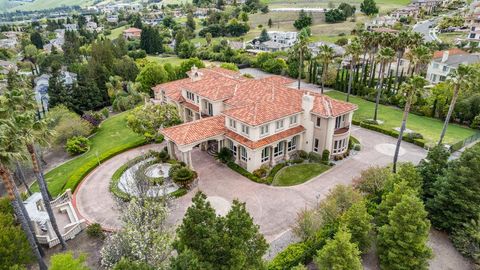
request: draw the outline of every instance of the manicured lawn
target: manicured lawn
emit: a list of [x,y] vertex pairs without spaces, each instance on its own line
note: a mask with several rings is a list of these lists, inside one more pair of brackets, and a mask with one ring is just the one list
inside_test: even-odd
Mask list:
[[122,32],[130,26],[127,25],[125,26],[123,26],[112,29],[110,34],[106,37],[111,40],[117,39]]
[[90,139],[91,143],[91,147],[88,152],[53,169],[46,174],[46,178],[50,192],[55,196],[69,188],[73,191],[85,176],[101,162],[117,154],[126,150],[143,144],[145,141],[143,137],[132,132],[126,125],[126,118],[129,112],[125,112],[109,118],[103,122],[95,135]]
[[273,181],[272,185],[277,186],[291,186],[303,183],[312,178],[324,172],[330,168],[330,166],[322,164],[316,163],[309,163],[303,164],[293,165],[285,168],[280,171],[275,177]]
[[[420,116],[410,113],[407,122],[407,128],[419,133],[423,135],[428,145],[431,145],[437,142],[443,126],[443,121],[428,117]],[[400,126],[403,114],[403,110],[395,107],[380,105],[379,108],[379,120],[384,121],[383,126],[388,129],[392,129]],[[452,144],[475,134],[477,131],[466,127],[455,124],[449,124],[445,138],[445,143]],[[375,103],[353,96],[351,95],[350,102],[357,104],[359,106],[358,110],[354,113],[354,120],[360,121],[374,118],[373,117]],[[345,93],[334,91],[330,91],[325,94],[331,97],[341,100],[345,100]]]

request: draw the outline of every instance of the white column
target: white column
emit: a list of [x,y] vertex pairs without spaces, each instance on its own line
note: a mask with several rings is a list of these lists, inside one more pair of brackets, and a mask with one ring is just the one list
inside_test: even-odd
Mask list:
[[193,164],[191,154],[191,150],[187,152],[188,160],[188,165],[192,170],[193,168]]

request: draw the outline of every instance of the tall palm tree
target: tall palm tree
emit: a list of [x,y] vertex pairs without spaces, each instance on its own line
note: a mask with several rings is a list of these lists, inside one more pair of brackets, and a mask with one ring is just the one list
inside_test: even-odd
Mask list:
[[38,162],[38,158],[35,151],[34,146],[35,141],[45,142],[48,134],[45,121],[37,119],[35,114],[36,102],[34,98],[34,93],[21,82],[18,83],[18,84],[4,94],[6,98],[9,110],[10,117],[14,122],[17,127],[17,136],[23,143],[29,152],[33,167],[33,170],[38,183],[46,211],[48,214],[51,225],[64,250],[67,248],[66,243],[59,230],[57,222],[50,204],[51,199],[43,174],[40,169]]
[[354,68],[357,64],[359,60],[360,55],[363,49],[362,45],[361,44],[358,40],[359,39],[353,39],[350,44],[349,43],[346,47],[346,54],[351,56],[350,71],[349,78],[347,95],[346,100],[348,103],[350,97],[353,79]]
[[369,53],[370,57],[369,63],[371,64],[372,68],[370,71],[370,75],[369,78],[373,78],[373,76],[375,76],[373,67],[376,61],[375,58],[378,51],[379,47],[381,43],[382,37],[380,33],[376,32],[372,32],[371,36],[370,37],[371,39],[370,46],[371,44]]
[[372,44],[372,32],[368,31],[363,31],[365,32],[362,32],[359,38],[359,42],[360,42],[364,50],[363,54],[362,67],[362,77],[364,77],[366,70],[366,66],[367,62],[366,57],[367,59],[367,54],[369,51]]
[[453,87],[453,94],[451,102],[449,108],[443,127],[438,143],[438,146],[442,144],[448,125],[458,97],[460,91],[462,87],[468,86],[468,85],[472,80],[475,74],[475,69],[471,66],[460,64],[458,68],[450,73],[450,77],[448,81]]
[[324,44],[319,47],[319,52],[317,56],[317,57],[319,61],[322,65],[322,74],[321,91],[322,95],[324,92],[324,84],[328,74],[328,69],[329,65],[333,60],[335,56],[335,52],[333,48],[325,44]]
[[414,74],[418,74],[421,72],[421,68],[423,67],[431,61],[433,54],[432,56],[432,51],[427,46],[421,45],[411,49],[409,53],[410,67],[410,75],[413,76]]
[[299,57],[298,84],[297,88],[300,89],[301,79],[303,71],[303,65],[305,53],[306,53],[308,49],[309,35],[307,31],[307,29],[303,28],[300,32],[298,36],[298,40],[296,45],[299,53]]
[[388,47],[383,47],[379,52],[377,57],[379,61],[380,65],[380,69],[379,82],[377,85],[377,92],[375,105],[374,116],[373,120],[377,122],[378,107],[380,99],[383,86],[383,84],[385,69],[386,65],[391,62],[395,57],[395,52],[392,48]]
[[15,160],[21,159],[22,155],[19,147],[21,143],[16,135],[16,129],[15,124],[7,119],[1,119],[0,126],[0,177],[8,193],[8,197],[10,200],[15,214],[20,223],[22,228],[26,235],[29,244],[35,257],[36,257],[40,270],[47,270],[48,268],[44,261],[35,237],[32,231],[30,222],[28,217],[25,215],[26,211],[22,211],[23,204],[19,195],[18,191],[12,178],[12,174],[8,166]]
[[419,76],[414,76],[410,78],[409,83],[403,83],[401,89],[399,93],[405,97],[405,104],[402,121],[399,134],[396,145],[393,161],[393,172],[396,173],[397,164],[400,147],[405,129],[406,129],[406,124],[411,105],[415,103],[417,95],[421,92],[427,83],[427,82],[423,77]]
[[393,44],[392,48],[396,50],[397,55],[397,59],[395,75],[397,82],[398,82],[399,71],[400,63],[408,46],[410,37],[410,32],[406,31],[400,31]]

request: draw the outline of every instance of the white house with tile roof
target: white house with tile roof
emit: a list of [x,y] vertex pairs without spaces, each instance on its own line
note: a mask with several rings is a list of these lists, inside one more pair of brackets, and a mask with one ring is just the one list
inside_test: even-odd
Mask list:
[[351,121],[356,105],[333,99],[327,96],[287,87],[294,80],[280,76],[273,76],[261,79],[251,79],[243,77],[239,72],[218,68],[197,69],[193,67],[188,73],[188,78],[162,84],[153,87],[155,95],[154,103],[173,104],[178,108],[184,124],[166,128],[160,131],[165,137],[170,153],[181,153],[179,158],[191,166],[191,150],[199,145],[203,150],[216,150],[227,146],[232,152],[237,163],[251,172],[263,165],[271,166],[288,159],[298,150],[311,151],[321,154],[324,150],[328,150],[332,156],[344,154],[348,149]]

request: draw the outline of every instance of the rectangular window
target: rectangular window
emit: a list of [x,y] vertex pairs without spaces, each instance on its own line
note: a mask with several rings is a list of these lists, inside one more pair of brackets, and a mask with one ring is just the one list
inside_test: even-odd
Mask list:
[[261,136],[265,136],[265,135],[269,134],[269,125],[267,124],[268,125],[264,125],[260,127],[260,134]]
[[240,156],[241,160],[246,162],[247,160],[247,151],[244,147],[240,147],[240,154],[241,154]]
[[317,117],[316,122],[316,126],[319,127],[321,126],[321,118],[319,117]]
[[232,156],[237,156],[237,146],[235,146],[233,142],[229,140],[228,141],[228,147],[232,153],[234,155]]
[[189,117],[193,117],[193,114],[191,110],[189,109],[187,109],[187,114]]
[[448,66],[443,66],[443,70],[442,68],[443,72],[447,72],[449,70]]
[[446,76],[440,76],[439,78],[439,82],[440,81],[442,82],[446,80]]
[[297,141],[297,137],[293,137],[288,143],[287,146],[287,150],[288,152],[292,151],[296,149]]
[[318,152],[319,148],[319,141],[320,140],[316,139],[314,141],[314,146],[313,150],[314,152]]
[[199,104],[199,96],[196,96],[196,103]]
[[234,129],[236,129],[236,121],[232,119],[229,119],[229,126]]
[[273,155],[275,157],[277,157],[283,154],[284,152],[284,144],[283,142],[279,142],[274,148]]
[[249,135],[249,127],[247,126],[242,124],[242,133],[243,133],[247,135]]
[[208,103],[208,113],[211,117],[213,114],[213,105],[210,103]]
[[280,120],[276,122],[276,130],[278,130],[283,129],[284,125],[284,120]]
[[335,129],[337,129],[341,127],[344,120],[344,115],[338,117],[336,117],[335,122],[336,120],[335,125]]
[[433,68],[437,69],[439,66],[439,64],[438,63],[434,63],[433,66]]
[[261,161],[262,163],[268,161],[270,158],[270,152],[269,147],[267,147],[263,149],[262,152]]
[[293,115],[295,116],[291,116],[289,119],[290,121],[290,125],[293,125],[297,123],[297,115]]
[[188,91],[186,93],[188,99],[189,99],[193,101],[195,101],[195,95],[192,93]]

